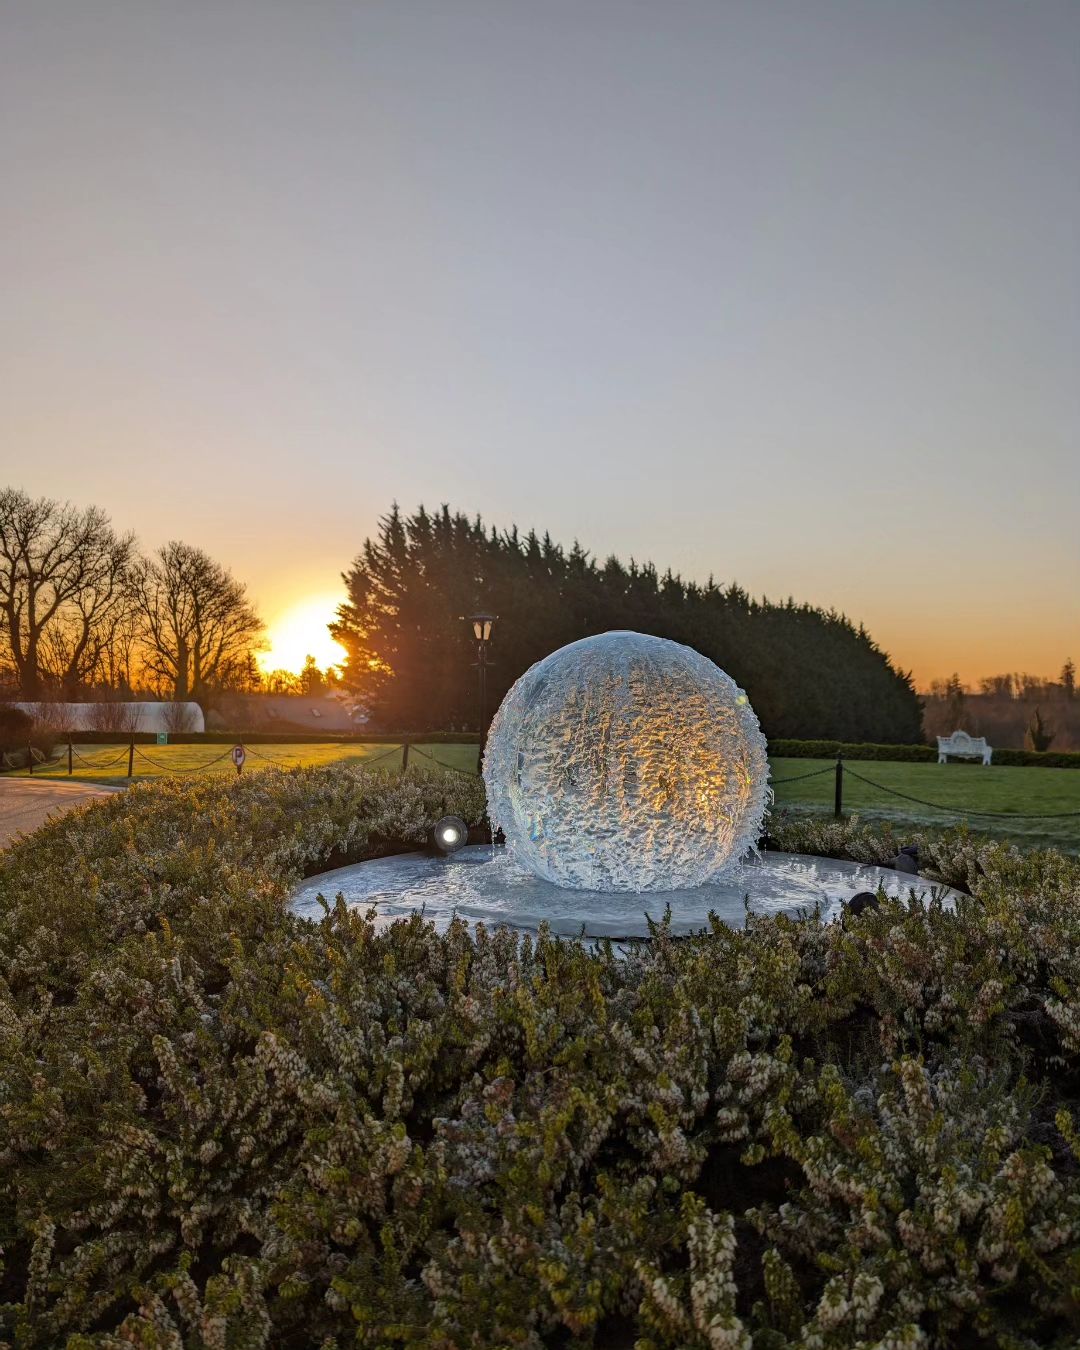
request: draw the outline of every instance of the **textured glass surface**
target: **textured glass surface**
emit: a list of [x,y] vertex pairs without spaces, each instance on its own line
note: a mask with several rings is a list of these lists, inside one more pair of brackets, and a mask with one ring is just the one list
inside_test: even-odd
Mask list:
[[563,887],[599,891],[666,891],[700,885],[751,850],[759,837],[768,794],[766,742],[746,695],[721,669],[693,649],[662,638],[620,631],[583,639],[558,650],[528,670],[508,692],[490,728],[483,768],[492,826],[501,827],[515,859],[536,875]]

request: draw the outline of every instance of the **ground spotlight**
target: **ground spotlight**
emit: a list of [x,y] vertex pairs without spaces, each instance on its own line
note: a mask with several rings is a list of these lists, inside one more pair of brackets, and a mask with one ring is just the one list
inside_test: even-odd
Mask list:
[[447,816],[440,819],[435,825],[432,832],[432,841],[435,847],[440,851],[447,854],[454,853],[468,842],[468,826],[461,818],[454,816]]
[[858,917],[867,911],[878,911],[880,907],[880,902],[878,897],[874,892],[862,891],[853,896],[846,906],[847,914],[853,917]]

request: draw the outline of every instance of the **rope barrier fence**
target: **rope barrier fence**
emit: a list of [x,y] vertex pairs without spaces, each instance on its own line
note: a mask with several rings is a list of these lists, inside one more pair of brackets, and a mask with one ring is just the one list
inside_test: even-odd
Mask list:
[[[136,757],[162,774],[187,774],[200,772],[213,767],[233,756],[234,747],[230,747],[219,754],[197,765],[183,765],[166,762],[149,754],[133,741],[118,754],[110,758],[88,757],[70,741],[65,748],[68,776],[72,775],[76,765],[91,772],[103,772],[128,764],[127,777],[133,776],[133,765]],[[379,753],[353,761],[358,767],[365,768],[396,758],[402,758],[402,767],[407,767],[409,752],[420,755],[444,770],[461,773],[471,777],[476,775],[455,765],[448,764],[417,745],[405,742],[392,745]],[[250,756],[274,767],[285,769],[301,766],[304,761],[281,759],[238,740],[245,757]],[[0,769],[17,771],[28,766],[6,751],[0,754]],[[34,747],[29,751],[35,764],[48,763],[47,757]]]
[[165,773],[188,773],[201,772],[231,756],[232,752],[231,748],[203,764],[194,766],[178,766],[166,765],[145,754],[139,747],[135,745],[134,753],[147,763]]
[[292,767],[285,761],[280,761],[257,750],[252,746],[244,744],[246,754],[251,755],[278,768]]
[[963,807],[950,806],[925,800],[875,782],[847,767],[845,772],[858,781],[881,792],[927,807],[961,815],[1013,820],[1038,820],[1076,818],[1080,817],[1080,811],[1052,812],[1044,813],[1008,812],[987,811]]
[[411,750],[415,753],[420,755],[435,764],[441,769],[472,778],[477,777],[477,774],[467,769],[463,769],[458,766],[445,763],[419,746],[413,745]]
[[[931,801],[878,782],[858,772],[839,756],[835,763],[808,772],[770,781],[770,786],[776,787],[808,781],[829,775],[835,775],[834,815],[840,817],[843,805],[843,780],[846,775],[869,788],[890,797],[955,816],[1014,822],[1080,819],[1080,810],[1036,812],[986,810]],[[167,763],[148,754],[132,740],[118,756],[104,759],[86,757],[70,740],[67,745],[68,776],[73,773],[75,763],[92,772],[103,772],[127,764],[126,777],[133,778],[135,757],[163,775],[189,775],[207,771],[233,757],[235,746],[196,766]],[[444,771],[475,779],[479,772],[445,762],[430,750],[405,739],[375,755],[354,762],[358,768],[366,769],[396,757],[400,758],[402,771],[408,768],[410,755],[418,756]],[[301,761],[282,760],[256,747],[237,741],[244,753],[236,770],[241,771],[244,757],[249,755],[266,764],[281,769],[300,767]],[[17,770],[20,766],[5,752],[0,758],[0,764],[6,770]],[[44,763],[44,756],[31,750],[31,773],[34,763]]]
[[117,758],[104,761],[93,761],[88,759],[72,746],[69,747],[74,758],[78,760],[83,766],[93,770],[109,768],[126,761],[128,757],[128,752],[126,748]]
[[366,768],[373,764],[394,756],[403,754],[404,746],[402,745],[392,747],[387,751],[375,756],[367,757],[361,762],[360,767]]
[[776,786],[803,781],[835,772],[834,766],[830,764],[824,768],[795,776],[781,779],[770,779],[770,786]]
[[[76,748],[72,741],[67,743],[68,776],[73,775],[75,764],[94,773],[103,772],[127,764],[126,778],[133,777],[136,757],[163,775],[187,775],[208,770],[233,757],[235,747],[230,747],[218,755],[195,766],[167,763],[147,753],[133,740],[120,754],[111,758],[89,758]],[[474,777],[470,771],[448,764],[411,742],[402,742],[391,746],[377,754],[353,761],[357,767],[365,769],[394,758],[401,758],[403,768],[408,767],[409,751],[420,755],[442,769]],[[280,759],[239,740],[245,758],[251,756],[271,766],[282,769],[300,767],[303,762]],[[22,767],[6,752],[0,758],[0,766],[11,771]],[[34,750],[34,763],[44,763],[46,757]]]
[[940,811],[957,817],[1018,822],[1080,819],[1080,810],[1045,812],[999,811],[941,803],[918,797],[869,778],[853,769],[839,755],[834,763],[807,773],[770,781],[773,787],[804,781],[826,775],[834,775],[834,814],[838,819],[843,813],[843,784],[845,775],[880,793],[933,810]]

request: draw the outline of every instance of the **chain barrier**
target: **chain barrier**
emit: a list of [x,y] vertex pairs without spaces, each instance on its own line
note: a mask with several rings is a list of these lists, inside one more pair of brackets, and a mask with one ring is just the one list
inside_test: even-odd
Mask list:
[[792,777],[781,779],[770,779],[770,786],[777,786],[806,780],[827,774],[835,774],[835,766],[831,764],[826,767],[821,769]]
[[276,767],[281,768],[296,767],[286,762],[277,760],[257,750],[253,746],[241,742],[246,753],[266,762]]
[[415,744],[410,747],[412,752],[420,755],[429,760],[445,771],[454,772],[472,779],[475,779],[478,775],[468,770],[462,769],[457,766],[445,763]]
[[[393,757],[402,756],[403,744],[393,746],[377,755],[365,757],[356,766],[364,769]],[[245,743],[244,748],[248,754],[280,768],[288,768],[299,766],[283,761],[277,760]],[[467,771],[459,769],[455,766],[443,763],[415,744],[410,744],[410,753],[419,754],[447,770],[461,773],[471,777],[475,776]]]
[[120,756],[113,760],[109,760],[104,762],[97,762],[86,759],[79,751],[72,746],[71,751],[74,758],[78,760],[85,766],[91,769],[102,769],[112,767],[126,761],[128,757],[128,751],[126,748]]
[[[166,774],[186,774],[197,773],[214,766],[232,755],[232,747],[205,763],[193,766],[175,766],[160,761],[145,753],[137,744],[126,749],[114,759],[102,760],[90,760],[72,746],[71,751],[73,758],[83,766],[93,771],[99,771],[125,764],[132,753],[151,766]],[[245,743],[244,748],[247,754],[280,769],[299,767],[299,762],[293,763],[277,759]],[[376,755],[367,757],[360,761],[358,767],[366,768],[402,754],[403,745],[398,744]],[[442,768],[475,777],[467,771],[444,764],[417,746],[410,746],[411,750],[431,760]],[[9,756],[5,753],[1,759],[6,764]]]
[[845,761],[844,768],[845,775],[887,794],[927,807],[959,815],[1011,820],[1040,820],[1074,818],[1080,817],[1080,811],[1074,811],[1047,813],[1024,813],[983,811],[931,802],[899,791],[868,779],[850,768]]
[[[280,769],[285,769],[301,767],[302,761],[288,761],[277,759],[244,742],[240,742],[247,754]],[[391,757],[400,755],[402,750],[401,745],[395,745],[380,754],[365,758],[358,765],[363,768]]]
[[392,747],[387,751],[375,756],[365,758],[360,762],[359,767],[366,768],[373,764],[394,756],[401,755],[403,748],[402,744]]
[[[1070,819],[1080,818],[1080,811],[1033,813],[987,811],[929,801],[876,782],[855,771],[846,761],[843,766],[845,775],[877,791],[921,806],[955,815],[1014,821]],[[218,756],[200,765],[184,767],[168,765],[149,756],[138,745],[131,745],[113,760],[97,761],[88,759],[72,746],[71,754],[80,764],[93,771],[108,769],[124,763],[133,754],[165,774],[188,774],[201,772],[229,758],[233,752],[231,747]],[[473,779],[477,777],[476,773],[442,761],[419,745],[409,744],[411,753],[421,756],[443,770]],[[775,787],[835,774],[837,768],[831,764],[823,768],[785,778],[771,780],[770,786]],[[366,768],[403,753],[404,745],[395,745],[380,754],[361,760],[358,767]],[[278,760],[246,744],[245,751],[266,763],[282,769],[299,766]],[[8,763],[10,756],[5,752],[0,758],[0,763],[9,768],[16,767]]]
[[222,754],[201,765],[185,767],[175,767],[167,765],[153,759],[142,751],[139,747],[135,745],[134,753],[149,764],[167,774],[175,774],[200,772],[231,756],[231,747]]

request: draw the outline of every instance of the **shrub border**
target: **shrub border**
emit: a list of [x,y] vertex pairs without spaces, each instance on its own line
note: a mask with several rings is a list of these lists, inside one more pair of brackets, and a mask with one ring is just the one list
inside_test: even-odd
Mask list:
[[[840,753],[845,759],[908,762],[935,762],[937,758],[937,747],[923,744],[896,744],[846,743],[830,740],[804,740],[774,739],[769,741],[769,756],[792,758],[833,758]],[[1042,752],[994,748],[993,753],[993,764],[997,766],[1013,766],[1063,768],[1080,768],[1080,752]],[[966,761],[975,767],[982,767],[976,760]]]

